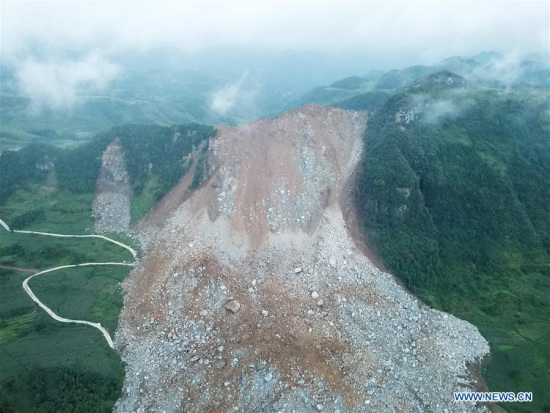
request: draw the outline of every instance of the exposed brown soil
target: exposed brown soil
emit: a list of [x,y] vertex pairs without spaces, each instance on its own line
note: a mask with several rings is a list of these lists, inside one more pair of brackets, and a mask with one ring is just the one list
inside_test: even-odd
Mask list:
[[21,272],[27,274],[31,275],[36,273],[39,272],[37,269],[28,268],[24,268],[13,266],[0,265],[0,269],[1,268],[9,270],[13,270]]

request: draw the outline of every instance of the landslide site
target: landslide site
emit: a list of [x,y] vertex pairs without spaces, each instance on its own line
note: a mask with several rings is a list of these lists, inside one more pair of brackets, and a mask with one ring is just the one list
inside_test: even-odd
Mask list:
[[312,105],[273,118],[265,118],[247,126],[219,127],[206,152],[205,179],[199,189],[184,195],[192,179],[187,175],[139,225],[139,234],[144,246],[144,256],[124,284],[125,299],[115,343],[126,364],[126,377],[122,395],[115,407],[116,412],[432,412],[487,411],[483,406],[453,403],[453,391],[472,390],[478,386],[467,367],[490,353],[488,344],[473,325],[424,305],[397,283],[391,275],[378,269],[351,236],[355,222],[349,216],[349,189],[364,146],[368,114]]

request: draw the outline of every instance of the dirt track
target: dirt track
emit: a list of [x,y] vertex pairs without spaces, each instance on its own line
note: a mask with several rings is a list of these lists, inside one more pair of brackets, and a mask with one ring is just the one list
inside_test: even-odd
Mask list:
[[0,265],[0,269],[1,268],[9,270],[13,270],[21,272],[27,274],[31,274],[31,275],[36,273],[40,271],[39,270],[30,268],[24,268],[13,266]]
[[[99,263],[84,263],[60,266],[40,271],[20,269],[17,267],[11,267],[1,266],[4,268],[16,269],[31,275],[23,280],[23,288],[32,300],[36,303],[51,317],[55,320],[64,323],[71,323],[88,325],[97,329],[102,333],[110,347],[114,349],[114,343],[109,333],[100,323],[96,323],[84,320],[78,320],[62,317],[58,315],[41,301],[32,291],[28,284],[31,279],[40,275],[64,269],[85,266],[101,266],[105,265],[126,266],[133,266],[133,263],[119,262],[103,262]],[[136,258],[136,251],[127,245],[102,235],[80,235],[60,234],[41,232],[22,230],[13,230],[14,233],[30,234],[54,237],[71,238],[99,238],[120,246],[126,249]],[[6,231],[10,232],[10,229],[6,223],[0,219],[0,224]]]

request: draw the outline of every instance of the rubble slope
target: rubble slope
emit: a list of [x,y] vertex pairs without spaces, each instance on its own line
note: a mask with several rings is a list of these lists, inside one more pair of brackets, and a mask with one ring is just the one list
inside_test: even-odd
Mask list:
[[174,211],[154,237],[147,236],[146,255],[125,282],[125,301],[116,337],[116,345],[127,365],[125,385],[115,410],[121,412],[157,411],[216,412],[302,412],[317,411],[338,412],[482,411],[486,408],[467,404],[457,406],[452,399],[452,391],[473,389],[476,384],[467,371],[468,363],[477,362],[490,351],[487,343],[472,324],[428,308],[397,284],[391,275],[378,270],[356,246],[350,236],[340,207],[346,185],[360,158],[367,119],[366,113],[309,105],[273,119],[263,119],[250,125],[218,128],[217,136],[211,140],[208,155],[209,177],[206,183]]
[[125,163],[124,154],[121,145],[120,139],[117,138],[106,147],[102,154],[102,164],[96,184],[95,196],[92,209],[95,220],[95,232],[122,232],[127,231],[130,223],[130,205],[131,191],[129,183],[129,178]]

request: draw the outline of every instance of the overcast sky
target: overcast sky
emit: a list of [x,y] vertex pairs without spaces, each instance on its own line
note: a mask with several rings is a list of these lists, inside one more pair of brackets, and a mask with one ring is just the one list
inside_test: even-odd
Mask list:
[[414,53],[418,63],[432,63],[439,59],[453,55],[466,55],[485,50],[495,50],[519,52],[547,52],[549,48],[549,6],[547,1],[496,2],[411,2],[343,2],[166,2],[162,1],[148,2],[27,2],[1,1],[1,52],[3,58],[28,54],[30,45],[46,45],[57,51],[69,49],[76,51],[95,50],[107,54],[119,51],[165,48],[180,51],[191,51],[212,47],[240,46],[300,50],[332,51],[341,49],[366,51],[376,53]]
[[[34,112],[38,113],[44,108],[70,110],[93,93],[101,93],[134,66],[123,58],[134,52],[162,51],[175,62],[177,69],[190,68],[206,56],[207,60],[198,70],[234,70],[233,78],[212,97],[212,110],[224,114],[239,102],[250,102],[261,83],[272,80],[279,82],[276,86],[298,93],[349,75],[365,73],[372,68],[387,70],[417,64],[432,64],[454,55],[466,56],[493,50],[504,52],[506,67],[514,67],[520,56],[534,52],[549,53],[549,2],[451,2],[447,1],[433,2],[312,1],[274,2],[169,2],[165,1],[145,2],[76,2],[32,2],[0,0],[1,14],[1,60],[13,68],[19,93],[30,98]],[[257,62],[262,70],[271,70],[270,75],[248,86],[244,82]],[[166,62],[157,55],[146,63]],[[279,74],[288,71],[292,77]],[[239,54],[232,48],[242,48]],[[255,54],[249,48],[260,49]],[[270,52],[293,51],[282,54]]]

